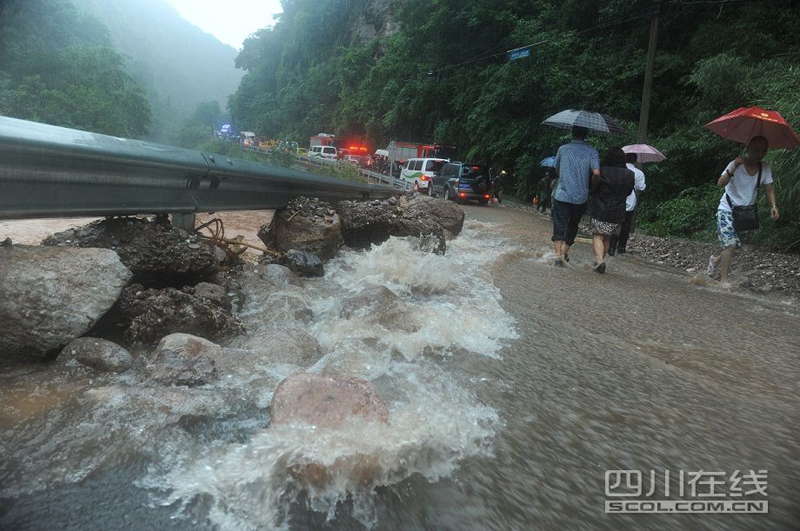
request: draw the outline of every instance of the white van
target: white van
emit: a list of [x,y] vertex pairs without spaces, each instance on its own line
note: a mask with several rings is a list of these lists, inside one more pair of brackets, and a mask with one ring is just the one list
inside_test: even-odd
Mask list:
[[444,164],[449,162],[449,159],[437,158],[411,158],[402,167],[401,178],[413,182],[413,186],[415,191],[432,195],[432,180],[434,176],[438,174]]
[[329,159],[333,160],[337,159],[337,149],[333,146],[313,146],[309,149],[308,154],[309,158],[315,158],[313,157]]

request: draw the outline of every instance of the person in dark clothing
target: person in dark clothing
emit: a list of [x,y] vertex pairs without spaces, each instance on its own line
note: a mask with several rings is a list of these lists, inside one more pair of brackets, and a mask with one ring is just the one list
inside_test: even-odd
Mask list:
[[592,175],[589,211],[593,236],[593,246],[595,257],[594,270],[599,273],[604,273],[606,269],[605,258],[608,252],[611,235],[617,232],[620,224],[624,222],[626,209],[626,197],[634,190],[635,178],[633,172],[625,167],[626,161],[624,152],[618,147],[612,147],[607,152],[600,170],[600,175]]
[[553,168],[545,168],[545,176],[538,182],[538,192],[539,202],[537,206],[538,211],[544,213],[551,208],[552,194],[553,184],[555,180],[555,173]]
[[638,195],[646,189],[645,175],[635,164],[637,160],[637,153],[626,153],[626,167],[634,173],[635,179],[634,191],[626,198],[626,213],[625,218],[620,227],[619,233],[611,236],[608,254],[613,257],[616,253],[625,254],[627,242],[631,231],[638,201]]

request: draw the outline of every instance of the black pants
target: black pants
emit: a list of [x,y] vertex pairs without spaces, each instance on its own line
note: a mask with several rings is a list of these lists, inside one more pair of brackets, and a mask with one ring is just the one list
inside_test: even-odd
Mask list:
[[553,232],[552,241],[564,241],[570,246],[574,244],[581,218],[586,210],[587,204],[574,204],[560,201],[554,198],[552,207],[551,216],[553,223]]
[[626,211],[625,218],[620,228],[619,235],[615,234],[610,237],[610,249],[626,251],[627,240],[628,241],[631,229],[635,211]]

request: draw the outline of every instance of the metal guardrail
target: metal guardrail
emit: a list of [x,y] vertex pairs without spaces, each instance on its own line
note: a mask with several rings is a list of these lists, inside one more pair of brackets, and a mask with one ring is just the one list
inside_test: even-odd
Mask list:
[[181,213],[282,208],[292,198],[303,195],[329,200],[385,198],[395,193],[394,187],[350,182],[270,165],[235,159],[226,156],[87,132],[0,116],[0,219],[7,219],[164,213]]
[[[404,190],[411,190],[413,186],[411,181],[397,177],[390,177],[390,176],[358,167],[359,174],[366,178],[368,183],[373,181],[377,184],[381,184],[390,185],[397,189]],[[328,165],[351,164],[349,163],[336,160],[326,159],[318,157],[302,157],[302,160],[322,166]]]

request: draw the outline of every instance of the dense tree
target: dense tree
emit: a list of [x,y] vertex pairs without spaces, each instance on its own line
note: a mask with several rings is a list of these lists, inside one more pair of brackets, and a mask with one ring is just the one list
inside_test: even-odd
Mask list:
[[150,109],[142,91],[126,71],[123,58],[111,48],[107,31],[96,19],[82,14],[69,2],[62,0],[10,0],[5,3],[0,24],[0,114],[120,136],[140,137],[146,134],[150,119]]
[[[592,139],[601,147],[635,141],[650,17],[658,2],[647,0],[410,0],[394,2],[399,31],[367,41],[358,30],[375,1],[286,0],[282,17],[273,28],[261,30],[246,42],[236,64],[248,72],[229,105],[238,125],[268,136],[289,135],[300,141],[319,131],[369,135],[378,145],[392,138],[442,142],[457,145],[462,157],[516,169],[520,189],[538,170],[535,162],[555,151],[565,134],[539,125],[546,115],[568,107],[596,109],[620,118],[629,126],[629,135]],[[792,122],[800,126],[797,54],[800,13],[796,0],[725,2],[686,2],[677,0],[662,3],[649,138],[669,155],[668,162],[648,168],[650,188],[642,204],[644,221],[655,231],[689,233],[706,227],[697,220],[712,220],[714,175],[740,148],[702,129],[704,122],[742,105],[758,104],[781,111]],[[785,242],[800,239],[798,156],[775,151],[769,156],[781,178],[779,192],[785,216],[773,230],[763,232]],[[530,58],[509,62],[504,51],[535,42]]]
[[77,7],[95,16],[107,27],[114,47],[128,59],[130,73],[144,89],[152,110],[152,125],[147,139],[168,143],[179,141],[183,126],[199,103],[215,101],[224,107],[239,83],[243,73],[234,66],[237,51],[182,18],[166,0],[72,0]]

